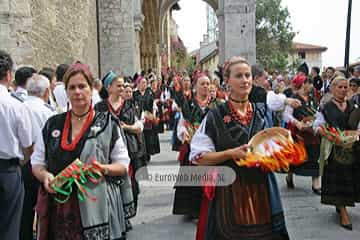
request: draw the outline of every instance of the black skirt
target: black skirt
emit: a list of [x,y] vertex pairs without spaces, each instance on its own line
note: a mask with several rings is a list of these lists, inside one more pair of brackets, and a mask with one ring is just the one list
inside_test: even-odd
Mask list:
[[353,164],[348,165],[344,165],[339,163],[334,160],[331,153],[328,162],[324,169],[324,173],[322,177],[321,199],[321,203],[329,205],[346,206],[355,206],[355,202],[360,202],[360,162],[357,158]]
[[298,166],[292,166],[290,171],[298,175],[304,176],[308,176],[317,177],[320,175],[319,170],[319,166],[318,162],[320,151],[320,146],[317,144],[308,144],[310,145],[306,145],[306,149],[308,157],[307,161],[302,164]]
[[[199,216],[202,199],[202,188],[199,186],[176,186],[175,184],[175,193],[173,207],[173,214],[178,215],[183,215],[195,217],[197,218]],[[189,153],[187,153],[185,157],[182,165],[185,166],[190,166],[190,163],[188,157],[189,157]],[[179,174],[181,174],[181,167],[179,171]]]
[[160,146],[159,137],[157,133],[153,130],[145,130],[143,131],[144,135],[146,147],[146,150],[147,154],[152,155],[154,155],[160,153]]

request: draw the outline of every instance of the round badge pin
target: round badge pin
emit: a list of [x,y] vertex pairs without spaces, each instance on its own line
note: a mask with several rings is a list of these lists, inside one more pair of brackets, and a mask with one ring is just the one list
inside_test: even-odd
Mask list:
[[51,136],[55,138],[59,137],[61,132],[59,131],[61,130],[55,130],[53,131],[52,131],[51,135],[53,135]]

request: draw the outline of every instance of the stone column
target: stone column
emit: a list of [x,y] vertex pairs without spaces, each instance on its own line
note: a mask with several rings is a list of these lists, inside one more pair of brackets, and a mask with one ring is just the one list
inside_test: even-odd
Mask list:
[[218,38],[219,58],[219,63],[222,65],[226,59],[225,58],[225,27],[224,8],[224,0],[219,0],[218,5],[218,9],[216,12],[216,13],[218,20],[219,34]]
[[136,52],[134,21],[134,9],[133,0],[100,0],[99,5],[100,31],[100,50],[102,75],[103,75],[110,70],[113,70],[120,74],[127,75],[133,75],[135,71],[137,71],[136,67],[138,64],[138,58]]
[[0,48],[10,53],[12,57],[17,64],[32,64],[33,50],[31,44],[30,38],[30,34],[32,23],[30,8],[30,1],[24,0],[0,0]]
[[134,59],[135,57],[135,62],[134,66],[135,70],[134,73],[138,71],[140,71],[141,67],[141,61],[140,63],[141,57],[140,45],[141,39],[141,32],[143,29],[144,16],[142,12],[142,0],[135,0],[134,3],[134,7],[135,11],[134,16],[134,27],[135,33],[134,31],[135,37],[135,43],[134,41],[135,47],[135,54]]
[[[227,1],[221,0],[218,2],[222,2],[223,6],[224,20],[223,30],[224,31],[220,30],[220,38],[224,37],[225,48],[224,49],[224,55],[219,56],[227,59],[232,56],[241,56],[245,58],[253,65],[256,61],[256,41],[255,20],[256,0],[225,0]],[[221,29],[221,23],[219,18],[219,26]],[[218,15],[221,17],[221,8]],[[220,39],[220,46],[222,42]],[[220,61],[224,60],[220,58]]]

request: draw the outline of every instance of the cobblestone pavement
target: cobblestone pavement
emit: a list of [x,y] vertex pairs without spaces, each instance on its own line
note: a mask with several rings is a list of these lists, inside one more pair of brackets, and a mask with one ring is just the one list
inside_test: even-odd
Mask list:
[[[293,190],[287,190],[285,182],[285,175],[278,174],[277,177],[279,187],[281,192],[282,200],[285,211],[287,227],[290,235],[290,240],[360,240],[360,205],[354,208],[349,209],[353,224],[353,231],[347,231],[343,229],[338,225],[339,219],[333,207],[320,204],[320,197],[312,193],[311,188],[311,178],[295,176],[295,182],[296,188]],[[196,221],[189,220],[181,216],[172,215],[172,207],[174,192],[173,187],[159,187],[141,186],[141,191],[137,216],[132,219],[133,229],[128,235],[128,240],[138,240],[157,239],[188,240],[195,239]],[[160,135],[161,147],[161,154],[154,156],[150,164],[151,166],[166,165],[177,166],[176,153],[171,151],[169,140],[170,132]]]

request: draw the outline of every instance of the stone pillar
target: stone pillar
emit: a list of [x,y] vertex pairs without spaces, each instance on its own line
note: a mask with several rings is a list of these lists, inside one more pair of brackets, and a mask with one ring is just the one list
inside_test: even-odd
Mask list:
[[30,34],[32,23],[30,8],[30,1],[24,0],[17,1],[13,0],[0,0],[0,48],[8,52],[12,55],[13,60],[18,64],[32,64],[33,50],[30,39]]
[[135,11],[134,16],[134,25],[135,33],[134,31],[135,37],[134,36],[135,40],[135,65],[134,63],[135,72],[140,71],[141,67],[141,52],[140,48],[141,36],[141,32],[143,29],[144,16],[142,12],[142,0],[135,0],[134,3],[134,7]]
[[133,0],[99,0],[100,36],[100,50],[102,75],[111,70],[113,70],[120,74],[127,75],[133,75],[136,70],[137,72],[138,58],[136,48],[134,22],[134,9]]
[[224,8],[224,0],[219,0],[218,4],[218,9],[216,12],[217,17],[218,19],[219,35],[218,39],[219,57],[219,63],[222,65],[226,59],[225,58],[225,27]]
[[[219,0],[223,7],[223,13],[220,7],[218,12],[218,16],[220,16],[219,22],[220,32],[220,38],[225,38],[220,41],[220,48],[224,47],[224,55],[220,54],[220,57],[223,57],[227,59],[232,56],[241,56],[245,58],[253,65],[256,61],[256,39],[255,20],[256,0]],[[220,58],[220,61],[223,62],[223,58]],[[221,19],[223,14],[223,20]]]

